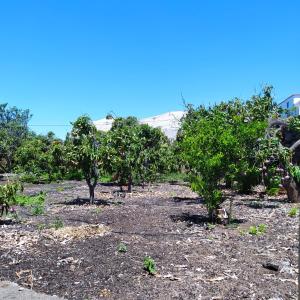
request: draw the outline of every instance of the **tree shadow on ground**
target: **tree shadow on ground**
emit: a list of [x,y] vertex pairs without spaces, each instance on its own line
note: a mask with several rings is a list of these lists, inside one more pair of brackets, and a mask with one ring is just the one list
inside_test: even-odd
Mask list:
[[17,223],[17,222],[11,219],[7,219],[3,220],[0,219],[0,225],[12,225]]
[[[57,204],[70,205],[76,205],[80,206],[85,205],[90,203],[90,199],[88,198],[78,198],[80,197],[73,199],[68,201],[60,202]],[[99,199],[95,199],[93,205],[103,205],[108,206],[114,204],[112,201],[105,200]]]
[[179,215],[171,215],[170,217],[173,222],[183,222],[187,223],[187,226],[198,225],[202,226],[206,225],[206,223],[210,222],[210,220],[208,216],[200,215],[192,215],[188,213],[183,213]]
[[[242,203],[236,203],[236,206],[246,206],[250,208],[257,209],[268,209],[266,208],[274,209],[279,207],[280,206],[279,203],[265,203],[265,201],[250,201],[252,202]],[[278,200],[277,202],[279,202]]]
[[[184,213],[180,215],[171,215],[170,217],[173,222],[184,222],[186,223],[188,227],[190,227],[194,225],[202,226],[206,228],[208,223],[211,223],[211,221],[209,217],[204,215],[192,215],[188,213]],[[231,220],[231,226],[235,226],[239,224],[247,222],[247,220],[241,219],[235,219]]]
[[198,197],[197,198],[187,197],[179,197],[175,196],[177,197],[173,197],[174,202],[180,203],[178,202],[184,202],[184,203],[189,205],[196,204],[201,204],[203,203],[203,199]]

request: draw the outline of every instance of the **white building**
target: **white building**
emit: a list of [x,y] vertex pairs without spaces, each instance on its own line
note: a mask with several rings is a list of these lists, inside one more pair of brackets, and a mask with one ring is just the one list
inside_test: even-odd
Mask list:
[[[184,111],[172,111],[174,112],[169,112],[159,115],[147,118],[141,119],[139,121],[140,124],[147,124],[152,127],[156,128],[160,128],[170,140],[175,140],[177,132],[180,127],[180,121],[182,117],[186,114]],[[104,118],[93,122],[98,130],[104,131],[108,131],[111,127],[114,120],[112,119],[106,119]]]
[[289,111],[288,115],[293,116],[299,116],[300,114],[300,94],[293,94],[280,103],[278,105],[284,109],[290,110]]

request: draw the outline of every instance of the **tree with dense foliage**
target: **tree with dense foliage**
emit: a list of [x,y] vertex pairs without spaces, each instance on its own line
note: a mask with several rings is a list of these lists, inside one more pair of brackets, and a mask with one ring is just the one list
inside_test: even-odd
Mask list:
[[63,142],[55,137],[54,133],[50,132],[46,136],[31,134],[25,139],[17,149],[14,156],[15,166],[14,171],[19,174],[20,174],[23,181],[38,182],[49,182],[54,180],[63,179],[66,173],[65,147]]
[[128,192],[131,192],[133,181],[144,183],[154,180],[159,174],[164,172],[168,167],[168,162],[170,155],[170,149],[168,140],[159,128],[153,128],[148,125],[138,123],[137,119],[132,116],[127,118],[116,118],[110,131],[105,134],[105,142],[102,148],[105,167],[108,172],[114,175],[121,187],[126,183],[128,187]]
[[7,104],[0,104],[0,172],[9,172],[13,169],[15,151],[21,144],[27,136],[29,131],[28,128],[28,123],[31,117],[29,110],[23,110],[16,107],[8,107]]
[[195,110],[192,106],[188,106],[188,112],[183,121],[182,127],[178,135],[177,142],[180,149],[182,158],[186,163],[186,167],[190,174],[191,187],[201,195],[204,199],[211,219],[214,219],[217,210],[225,199],[220,188],[220,182],[225,181],[228,186],[236,188],[244,192],[248,192],[253,184],[258,183],[259,177],[259,171],[256,165],[255,148],[257,143],[257,139],[263,137],[267,124],[268,118],[278,112],[271,95],[272,87],[265,87],[262,94],[254,96],[246,102],[236,99],[227,103],[223,102],[208,108],[201,106]]
[[68,139],[67,148],[67,152],[68,158],[71,164],[75,167],[81,170],[89,188],[90,199],[90,203],[94,203],[95,196],[94,192],[99,176],[100,156],[99,145],[100,147],[98,133],[96,128],[88,116],[81,116],[72,124],[73,126],[71,133]]

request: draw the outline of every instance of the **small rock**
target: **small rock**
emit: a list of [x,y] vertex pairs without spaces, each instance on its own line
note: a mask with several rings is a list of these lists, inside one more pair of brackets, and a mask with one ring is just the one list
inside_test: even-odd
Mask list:
[[279,271],[279,265],[275,263],[271,262],[265,262],[267,263],[263,263],[263,267],[270,270],[275,271]]

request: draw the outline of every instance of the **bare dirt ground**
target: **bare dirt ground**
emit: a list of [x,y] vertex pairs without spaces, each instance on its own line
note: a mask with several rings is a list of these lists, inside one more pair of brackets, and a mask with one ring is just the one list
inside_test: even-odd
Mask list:
[[[233,210],[235,218],[235,226],[227,227],[222,225],[212,226],[208,224],[206,208],[200,199],[184,185],[159,184],[151,186],[149,191],[140,187],[135,187],[132,194],[123,198],[115,192],[119,187],[99,185],[96,191],[97,202],[93,205],[89,205],[87,200],[88,190],[83,182],[63,182],[58,184],[40,185],[27,185],[24,192],[28,194],[37,194],[40,190],[47,193],[45,215],[31,216],[30,211],[18,207],[21,223],[2,222],[0,226],[0,280],[9,280],[36,291],[59,296],[68,299],[262,299],[298,299],[298,259],[299,241],[298,236],[299,218],[289,218],[288,213],[293,204],[287,202],[285,196],[275,197],[259,201],[257,194],[239,196],[227,190],[228,198],[233,197]],[[143,268],[143,259],[147,254],[155,260],[157,267],[157,275],[151,276]],[[249,227],[261,224],[267,225],[265,234],[253,235],[248,233]],[[64,227],[56,230],[48,228],[59,221],[63,221]],[[118,252],[120,242],[127,246],[127,252]]]

